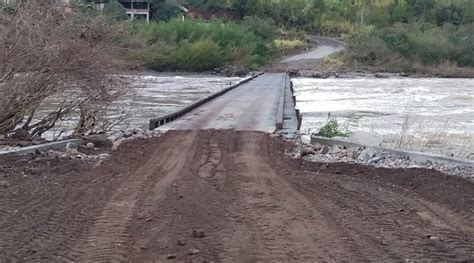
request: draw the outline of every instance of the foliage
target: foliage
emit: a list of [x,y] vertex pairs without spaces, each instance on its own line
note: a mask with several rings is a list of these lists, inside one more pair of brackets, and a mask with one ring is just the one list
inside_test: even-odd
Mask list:
[[139,59],[147,58],[147,66],[157,70],[175,70],[198,71],[208,70],[228,65],[236,65],[240,67],[255,68],[264,64],[272,57],[274,49],[272,44],[265,35],[257,35],[246,27],[233,22],[224,22],[219,20],[205,21],[182,21],[177,18],[168,22],[153,22],[148,24],[143,22],[135,23],[132,28],[132,38],[140,39],[143,43],[139,53],[134,55]]
[[400,56],[409,61],[414,62],[418,61],[426,65],[435,65],[449,61],[460,66],[474,66],[474,60],[472,56],[473,39],[472,34],[474,28],[474,24],[465,25],[457,27],[453,25],[447,24],[441,27],[426,23],[418,23],[414,24],[397,24],[391,28],[377,29],[374,27],[367,28],[354,35],[349,41],[349,48],[347,52],[347,59],[354,60],[369,65],[374,66],[378,63],[382,62],[395,56]]
[[154,20],[159,21],[167,21],[177,16],[180,12],[179,3],[175,0],[152,0],[151,2],[151,6],[153,17]]
[[123,20],[128,19],[128,17],[126,13],[126,9],[116,0],[111,0],[106,4],[105,5],[103,11],[104,15],[105,15],[114,20]]
[[348,132],[343,130],[340,125],[336,119],[329,119],[327,123],[322,127],[321,128],[317,135],[320,136],[328,138],[339,137],[346,137],[348,136]]
[[275,46],[280,50],[285,52],[286,51],[292,51],[305,48],[308,47],[308,43],[304,42],[303,40],[297,39],[276,39],[275,42]]

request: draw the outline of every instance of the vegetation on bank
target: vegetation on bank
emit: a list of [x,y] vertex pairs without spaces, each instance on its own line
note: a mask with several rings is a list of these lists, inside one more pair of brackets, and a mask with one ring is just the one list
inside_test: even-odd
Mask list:
[[239,69],[254,69],[267,63],[275,53],[275,47],[273,43],[273,35],[268,33],[273,29],[265,29],[265,21],[261,21],[257,24],[237,23],[231,21],[213,20],[209,21],[199,20],[184,20],[174,19],[166,22],[140,22],[132,24],[130,38],[134,40],[134,45],[131,55],[132,59],[143,61],[146,66],[155,70],[161,70],[204,71],[231,65]]
[[[474,1],[466,0],[353,0],[349,1],[337,0],[151,0],[152,23],[139,22],[129,23],[126,18],[125,9],[115,0],[109,0],[102,13],[117,23],[123,23],[129,28],[118,41],[123,48],[125,57],[145,67],[156,70],[205,71],[220,68],[232,68],[237,71],[257,68],[282,55],[307,48],[308,44],[304,39],[304,34],[310,34],[337,37],[348,42],[348,48],[340,54],[327,60],[327,66],[348,71],[363,69],[378,71],[421,72],[434,69],[438,71],[459,71],[459,66],[464,70],[474,68],[474,32]],[[78,0],[80,9],[92,10],[92,0]],[[184,22],[176,18],[182,15],[182,5],[191,10]],[[11,7],[5,6],[5,12],[12,12]]]
[[[201,38],[185,37],[178,41],[171,40],[165,32],[162,37],[152,39],[145,37],[147,44],[151,44],[155,47],[148,58],[155,58],[153,62],[148,62],[154,69],[165,70],[205,70],[226,65],[234,65],[241,68],[255,68],[264,64],[278,55],[306,48],[307,44],[299,32],[310,34],[338,37],[346,41],[348,45],[345,51],[329,60],[331,66],[352,70],[367,69],[376,71],[437,73],[445,69],[451,72],[468,69],[474,67],[474,2],[466,0],[381,0],[373,1],[355,0],[351,1],[329,0],[184,0],[179,2],[194,10],[200,10],[198,14],[211,13],[222,18],[208,21],[199,20],[180,23],[176,20],[161,22],[150,27],[169,27],[177,30],[194,27],[196,31],[202,32],[202,27],[208,27],[209,31],[197,35]],[[237,34],[216,34],[216,24],[223,25],[221,31],[239,31]],[[197,56],[184,55],[180,50],[197,50]],[[244,41],[221,39],[234,36],[243,37]],[[161,1],[167,6],[177,5],[176,1]],[[205,50],[219,50],[219,58]],[[207,57],[210,60],[206,63],[202,59]],[[183,63],[190,60],[197,63]],[[293,32],[290,37],[286,32]]]

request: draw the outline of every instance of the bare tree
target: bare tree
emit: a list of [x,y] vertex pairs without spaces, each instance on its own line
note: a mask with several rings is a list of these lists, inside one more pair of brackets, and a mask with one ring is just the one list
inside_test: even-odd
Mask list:
[[[114,38],[120,33],[120,29],[109,24],[107,20],[101,16],[89,14],[73,8],[72,12],[68,12],[56,5],[54,0],[48,1],[25,0],[17,1],[17,5],[12,8],[13,12],[0,12],[0,135],[6,135],[20,128],[29,132],[31,137],[39,136],[53,127],[63,117],[72,113],[80,115],[76,133],[99,132],[102,125],[105,130],[104,121],[94,122],[94,115],[104,117],[104,111],[121,95],[127,91],[127,86],[117,78],[110,77],[110,72],[120,68],[120,64],[112,55]],[[53,97],[62,99],[49,107],[50,111],[39,120],[36,114],[38,109]]]

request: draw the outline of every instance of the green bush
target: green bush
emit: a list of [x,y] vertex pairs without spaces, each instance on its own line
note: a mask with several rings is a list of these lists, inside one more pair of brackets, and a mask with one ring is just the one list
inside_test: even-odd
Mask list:
[[174,70],[197,71],[203,71],[213,69],[217,67],[221,67],[224,63],[223,57],[221,54],[221,50],[218,44],[211,39],[207,38],[205,39],[200,39],[193,43],[189,43],[185,42],[180,44],[169,56],[168,66]]
[[251,30],[247,26],[243,26],[233,22],[224,22],[219,20],[205,21],[182,21],[177,19],[166,22],[154,22],[150,23],[138,22],[132,26],[132,37],[142,40],[147,47],[138,57],[147,57],[146,65],[157,70],[172,70],[203,71],[228,65],[235,65],[241,68],[248,68],[252,69],[263,65],[270,60],[275,52],[273,42],[258,33]]
[[459,27],[447,24],[441,27],[436,26],[428,23],[417,23],[413,24],[398,24],[393,27],[389,28],[378,29],[374,27],[368,27],[349,38],[349,46],[345,58],[357,61],[370,66],[385,62],[389,63],[391,58],[400,56],[408,61],[415,62],[425,65],[438,65],[447,62],[461,66],[474,66],[473,52],[474,36],[474,24],[464,25]]
[[334,119],[330,119],[320,130],[317,135],[320,136],[328,138],[339,137],[346,137],[349,135],[347,131],[342,130],[342,129],[338,122]]

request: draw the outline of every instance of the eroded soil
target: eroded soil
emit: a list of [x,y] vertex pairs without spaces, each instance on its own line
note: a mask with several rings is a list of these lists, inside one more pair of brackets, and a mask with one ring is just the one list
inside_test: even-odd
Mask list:
[[7,180],[10,186],[0,189],[0,260],[45,261],[174,261],[205,262],[226,261],[230,262],[307,261],[384,261],[431,260],[442,261],[474,259],[474,185],[461,179],[426,170],[390,170],[345,164],[330,165],[306,162],[289,158],[285,153],[292,151],[292,145],[260,132],[238,132],[227,130],[169,132],[159,138],[132,141],[121,146],[102,166],[95,168],[90,164],[75,160],[58,160],[14,158],[0,158],[0,180]]

